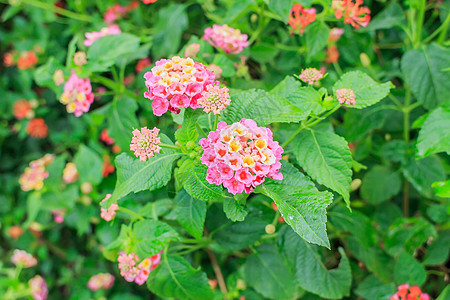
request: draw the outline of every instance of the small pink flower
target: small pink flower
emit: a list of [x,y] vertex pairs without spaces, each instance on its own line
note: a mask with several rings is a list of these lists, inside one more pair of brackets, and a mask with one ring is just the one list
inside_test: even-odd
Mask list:
[[336,43],[340,38],[344,32],[344,29],[340,28],[332,28],[329,33],[329,36],[328,41],[331,43]]
[[53,75],[53,80],[55,84],[55,85],[59,86],[63,84],[65,80],[64,77],[63,71],[59,69],[55,71]]
[[318,81],[323,78],[323,74],[318,70],[314,68],[306,68],[308,69],[304,69],[300,75],[299,78],[306,83],[307,82],[308,84],[312,84],[316,81]]
[[167,112],[169,107],[169,103],[166,99],[159,97],[155,97],[153,102],[152,103],[152,107],[154,115],[159,116],[160,116]]
[[159,129],[155,127],[151,131],[147,127],[143,127],[140,132],[138,129],[133,130],[133,137],[130,146],[130,150],[134,152],[135,156],[140,158],[141,161],[145,161],[149,158],[153,157],[155,153],[160,153],[161,147],[157,145],[161,142],[159,136],[158,138]]
[[247,34],[241,34],[240,29],[235,29],[226,25],[220,25],[214,24],[213,27],[206,28],[204,32],[203,39],[205,40],[213,46],[217,48],[220,48],[226,52],[226,53],[235,54],[241,53],[249,44]]
[[69,184],[74,182],[79,178],[79,174],[78,172],[75,164],[71,162],[67,163],[63,171],[63,177],[62,175],[64,182],[65,182]]
[[93,275],[89,280],[87,284],[88,288],[93,291],[96,291],[100,289],[108,289],[112,287],[115,279],[114,276],[108,273],[98,273],[100,274]]
[[[101,207],[101,218],[108,222],[115,218],[116,212],[119,208],[117,204],[118,203],[112,203],[108,209],[103,209],[105,208]],[[101,201],[103,202],[107,201],[112,195],[111,194],[107,194],[105,198]]]
[[36,275],[28,281],[29,286],[31,291],[31,296],[32,296],[34,300],[46,300],[48,296],[48,289],[47,285],[45,281],[41,276],[37,275]]
[[339,102],[339,103],[344,104],[351,105],[355,105],[356,103],[355,99],[356,97],[352,89],[348,89],[342,88],[344,89],[338,89],[336,92],[337,98]]
[[134,282],[139,285],[144,284],[147,280],[150,273],[153,270],[160,264],[161,260],[161,251],[155,255],[148,257],[143,260],[138,264],[139,258],[136,254],[132,253],[130,254],[126,254],[122,252],[119,252],[118,262],[121,275],[129,282]]
[[23,250],[15,249],[13,254],[11,258],[11,260],[16,266],[20,265],[25,268],[29,268],[34,266],[38,263],[37,262],[36,258],[32,255]]
[[66,105],[66,109],[68,113],[73,113],[77,117],[81,116],[84,113],[89,111],[90,106],[94,100],[94,95],[92,92],[92,87],[89,78],[79,78],[73,70],[69,79],[64,86],[64,91],[59,100],[62,104]]
[[193,43],[186,47],[184,54],[185,57],[195,57],[199,51],[200,49],[200,44],[196,43]]
[[102,28],[100,32],[94,32],[96,31],[90,32],[86,32],[85,34],[86,40],[84,41],[84,45],[88,47],[92,45],[98,38],[109,35],[116,35],[121,33],[121,30],[118,25],[114,24],[107,27]]
[[73,57],[74,64],[80,66],[84,65],[88,62],[87,61],[86,53],[84,52],[78,51],[80,52],[76,52]]
[[54,221],[57,223],[63,223],[64,221],[64,216],[66,212],[66,209],[58,209],[56,210],[52,210],[52,214],[54,215]]
[[30,162],[29,167],[26,168],[24,172],[19,179],[19,183],[23,191],[38,190],[42,189],[44,185],[44,180],[50,175],[46,170],[46,166],[52,163],[54,159],[54,155],[46,154],[45,156],[37,160]]
[[202,97],[197,100],[197,102],[204,110],[208,114],[211,110],[215,114],[220,114],[221,110],[230,105],[231,100],[228,92],[228,88],[225,87],[221,88],[217,85],[210,85],[206,87],[206,91],[201,92]]

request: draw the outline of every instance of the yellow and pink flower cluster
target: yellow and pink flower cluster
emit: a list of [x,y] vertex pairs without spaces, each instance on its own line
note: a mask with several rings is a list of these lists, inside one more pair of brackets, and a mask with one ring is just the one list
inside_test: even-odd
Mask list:
[[91,83],[89,78],[82,78],[78,77],[76,73],[72,72],[71,76],[64,86],[64,91],[60,98],[60,102],[65,105],[68,113],[74,113],[75,116],[78,117],[85,113],[89,111],[90,107],[94,100],[94,95],[92,91]]
[[161,253],[162,251],[154,255],[143,260],[138,264],[138,262],[140,259],[135,253],[127,254],[121,251],[118,258],[118,268],[119,266],[121,276],[123,276],[126,281],[130,282],[134,282],[139,285],[141,285],[145,283],[151,271],[155,269],[159,265],[161,261]]
[[213,46],[221,49],[230,54],[236,54],[240,53],[249,45],[248,38],[247,34],[242,34],[239,29],[235,29],[227,25],[220,25],[214,24],[213,27],[205,28],[203,38],[205,40]]
[[46,171],[46,167],[52,163],[55,157],[54,155],[50,154],[46,154],[45,156],[37,160],[30,162],[29,167],[26,168],[24,172],[20,177],[19,182],[23,191],[38,190],[42,189],[45,180],[50,174]]
[[87,284],[88,288],[93,291],[96,291],[100,289],[108,289],[112,287],[115,279],[114,276],[108,273],[98,273],[100,274],[93,275],[89,280]]

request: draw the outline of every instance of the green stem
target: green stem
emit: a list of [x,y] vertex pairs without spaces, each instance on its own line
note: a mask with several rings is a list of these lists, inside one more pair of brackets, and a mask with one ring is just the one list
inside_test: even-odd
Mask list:
[[119,211],[125,213],[126,213],[131,216],[135,217],[135,218],[140,220],[144,220],[144,217],[141,215],[127,208],[123,207],[119,207]]
[[20,264],[18,264],[15,271],[14,278],[14,279],[18,280],[21,272],[23,268],[24,267]]
[[259,15],[259,21],[257,30],[253,33],[249,41],[250,46],[254,41],[258,40],[260,35],[264,29],[265,25],[264,14],[265,11],[264,6],[265,5],[263,1],[261,4]]
[[418,48],[420,46],[421,42],[421,37],[423,24],[424,20],[425,12],[425,5],[426,0],[419,0],[419,6],[417,18],[415,35],[414,38],[414,48]]
[[[408,146],[410,139],[410,110],[411,92],[409,86],[406,86],[406,92],[405,99],[403,107],[403,116],[404,114],[403,123],[403,137],[406,144]],[[404,181],[403,200],[403,215],[404,217],[408,217],[409,213],[409,182],[405,177]]]
[[280,146],[283,148],[284,148],[291,143],[296,136],[304,129],[305,129],[304,125],[302,125],[304,124],[300,125],[296,131]]
[[46,10],[56,13],[75,20],[86,22],[92,22],[92,18],[89,16],[76,13],[56,6],[52,3],[51,2],[47,3],[36,0],[22,0],[22,3],[27,4]]
[[219,117],[221,115],[217,114],[215,116],[214,125],[212,130],[216,130],[218,125]]
[[443,29],[441,31],[437,41],[439,44],[443,43],[446,39],[448,30],[450,26],[450,15],[448,15],[446,19],[442,25],[441,26]]
[[161,148],[166,148],[176,150],[180,150],[181,148],[181,147],[173,145],[166,144],[162,143],[160,143],[159,146],[163,147]]
[[334,62],[333,65],[335,69],[339,76],[342,76],[343,72],[340,66],[337,62]]
[[140,97],[135,94],[131,91],[123,88],[122,87],[121,85],[116,83],[112,80],[108,78],[102,76],[96,75],[92,75],[91,78],[92,81],[99,83],[105,86],[119,94],[128,96],[129,97],[137,101],[139,101]]

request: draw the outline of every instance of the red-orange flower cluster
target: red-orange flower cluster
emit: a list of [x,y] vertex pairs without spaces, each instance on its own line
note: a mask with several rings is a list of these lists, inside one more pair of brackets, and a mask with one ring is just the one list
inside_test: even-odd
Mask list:
[[31,120],[28,124],[26,128],[26,132],[31,136],[35,138],[40,139],[47,137],[48,131],[48,127],[45,123],[44,119],[42,118],[36,118]]
[[37,64],[38,60],[36,53],[33,51],[23,51],[19,53],[18,51],[14,50],[10,52],[5,54],[3,58],[3,62],[5,66],[9,67],[13,66],[17,64],[17,68],[24,70],[32,67]]
[[367,7],[359,7],[363,4],[363,0],[332,0],[332,7],[335,11],[335,17],[338,19],[344,18],[344,23],[350,24],[357,29],[361,27],[367,27],[371,18],[370,16],[371,10]]
[[305,8],[300,4],[295,4],[291,9],[288,23],[291,27],[293,31],[297,31],[301,34],[303,34],[306,26],[315,21],[316,17],[316,10],[313,8]]

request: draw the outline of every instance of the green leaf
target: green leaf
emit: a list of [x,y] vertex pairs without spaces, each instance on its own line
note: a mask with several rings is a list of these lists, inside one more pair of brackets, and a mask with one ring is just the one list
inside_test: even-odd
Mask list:
[[135,223],[133,227],[133,235],[135,239],[135,243],[134,251],[139,257],[143,258],[151,256],[157,254],[161,250],[171,241],[175,240],[179,240],[179,235],[175,230],[165,223],[155,220],[142,220]]
[[249,213],[248,212],[245,208],[245,207],[239,204],[238,201],[233,198],[231,198],[225,197],[223,201],[223,208],[225,213],[227,217],[228,218],[234,222],[239,221],[243,221],[247,215]]
[[259,247],[256,250],[253,254],[249,256],[245,264],[244,269],[245,278],[247,283],[266,298],[275,299],[293,299],[296,289],[295,278],[284,263],[275,246],[270,244],[264,244]]
[[134,35],[126,33],[122,33],[117,35],[110,35],[102,37],[96,40],[89,48],[87,55],[88,61],[106,67],[113,65],[117,59],[121,58],[125,55],[136,51],[139,47],[140,38]]
[[431,113],[424,123],[419,133],[417,145],[418,153],[417,153],[419,157],[424,157],[434,153],[445,152],[450,156],[450,110],[446,108],[439,107]]
[[[365,136],[371,132],[376,129],[381,129],[385,123],[387,117],[385,111],[379,109],[379,105],[375,105],[362,110],[346,110],[344,116],[344,126],[345,132],[343,134],[347,141],[352,142],[361,141]],[[356,123],[359,126],[355,126]]]
[[318,295],[323,298],[340,299],[345,296],[349,296],[352,278],[349,261],[342,247],[338,249],[341,256],[340,264],[337,268],[330,270],[327,269],[321,259],[316,246],[308,244],[307,242],[299,238],[293,231],[285,227],[278,233],[278,241],[281,251],[289,262],[293,263],[296,271],[295,274],[299,285],[305,290]]
[[400,26],[404,25],[406,20],[401,5],[396,2],[391,2],[385,9],[380,12],[370,21],[369,25],[365,28],[361,28],[360,31],[372,31],[382,29],[389,29],[393,27]]
[[124,151],[128,151],[132,136],[132,131],[138,127],[139,123],[136,117],[136,112],[138,108],[137,102],[129,98],[125,97],[119,100],[114,100],[109,108],[107,113],[108,127],[108,133],[110,137],[114,139],[116,144]]
[[[105,207],[109,207],[111,204],[125,196],[131,192],[135,193],[146,189],[153,190],[160,188],[166,185],[171,178],[173,162],[181,155],[179,153],[169,149],[165,149],[166,154],[158,154],[144,162],[137,159],[134,159],[125,153],[123,153],[116,157],[115,163],[117,170],[117,176],[116,187],[111,197],[108,201],[101,203]],[[171,144],[171,141],[165,136],[161,134],[161,141],[167,144]]]
[[444,290],[441,293],[436,300],[448,300],[450,297],[450,286],[448,286],[450,285],[446,286]]
[[279,52],[279,50],[272,44],[264,43],[260,43],[250,48],[250,54],[251,58],[252,58],[258,62],[263,63],[271,62]]
[[347,143],[345,139],[331,132],[319,131],[317,132],[310,129],[301,132],[294,141],[293,146],[293,152],[301,167],[314,179],[320,183],[332,189],[342,195],[348,207],[350,205],[349,198],[349,190],[352,174],[351,165],[352,167],[352,157]]
[[344,74],[333,86],[333,90],[335,94],[338,89],[346,88],[347,89],[352,89],[356,96],[355,100],[357,104],[353,105],[345,105],[345,106],[359,109],[376,104],[384,98],[389,94],[390,90],[393,86],[391,82],[382,83],[378,83],[366,74],[360,71],[353,71]]
[[233,60],[229,59],[226,55],[222,54],[216,54],[212,63],[218,66],[223,70],[221,74],[224,77],[231,77],[235,75],[236,73]]
[[161,200],[157,200],[154,202],[150,202],[148,203],[143,207],[139,210],[139,214],[148,218],[151,218],[156,219],[160,216],[165,214],[172,208],[173,204],[172,200],[168,199],[159,199]]
[[306,27],[305,32],[306,46],[308,50],[307,54],[309,58],[312,57],[316,54],[323,50],[327,43],[330,29],[325,22],[317,21]]
[[283,22],[287,24],[289,17],[290,11],[295,1],[291,0],[286,0],[282,1],[276,0],[269,0],[268,6],[270,10],[277,14],[281,19]]
[[438,236],[428,248],[423,260],[423,264],[427,266],[433,266],[441,264],[445,264],[449,256],[450,250],[448,246],[450,243],[450,230],[440,232]]
[[385,284],[381,282],[373,275],[370,275],[360,283],[355,291],[356,294],[362,298],[368,300],[389,300],[396,291],[396,288],[393,282]]
[[26,204],[27,218],[23,226],[24,229],[28,228],[31,223],[35,220],[41,208],[42,204],[41,196],[40,193],[35,191],[36,192],[33,192],[28,195]]
[[194,269],[184,258],[177,256],[168,256],[164,251],[161,264],[154,270],[150,274],[147,283],[148,288],[157,295],[163,298],[173,298],[197,300],[202,300],[213,299],[213,293],[208,283],[208,279],[205,273],[198,269]]
[[203,233],[204,224],[206,215],[206,203],[202,201],[196,199],[191,196],[183,189],[175,196],[175,203],[174,212],[177,216],[177,220],[186,230],[190,234],[195,238],[200,239]]
[[450,180],[445,180],[447,181],[437,181],[432,183],[432,188],[434,189],[434,193],[435,193],[437,197],[448,198],[450,198]]
[[379,204],[387,200],[396,195],[400,192],[401,184],[401,180],[399,174],[383,166],[373,166],[364,176],[362,182],[361,190],[361,194],[362,198],[366,200],[372,204]]
[[185,143],[189,141],[196,141],[198,137],[198,132],[196,129],[196,124],[200,115],[200,113],[198,109],[192,109],[188,108],[187,110],[186,108],[184,115],[184,119],[181,128],[178,129],[175,133],[175,138],[177,141]]
[[425,270],[423,266],[419,262],[406,252],[402,252],[398,258],[398,260],[395,266],[394,273],[394,277],[397,283],[397,284],[401,284],[408,283],[411,285],[416,285],[421,286],[425,282],[427,275]]
[[448,71],[450,67],[450,54],[448,50],[434,43],[432,44],[423,46],[419,49],[414,49],[410,50],[404,54],[401,60],[401,66],[402,72],[415,97],[422,103],[424,107],[430,110],[448,101],[450,86],[450,72]]
[[191,160],[186,160],[180,168],[181,181],[186,191],[193,197],[199,200],[204,201],[216,200],[222,198],[222,187],[214,184],[210,184],[206,179],[206,175],[207,167],[199,162]]
[[89,182],[94,185],[98,185],[103,179],[102,172],[103,161],[97,153],[89,148],[83,144],[81,144],[73,160],[79,173],[80,182]]
[[419,193],[426,197],[431,198],[433,197],[433,190],[431,186],[435,181],[440,181],[446,179],[445,171],[441,161],[438,157],[432,156],[428,156],[424,158],[419,160],[412,160],[405,166],[403,170],[403,174]]
[[58,155],[54,160],[47,168],[48,174],[49,174],[48,178],[45,179],[45,186],[50,189],[53,190],[59,190],[61,189],[61,185],[63,181],[62,177],[66,162],[66,158],[65,155]]

